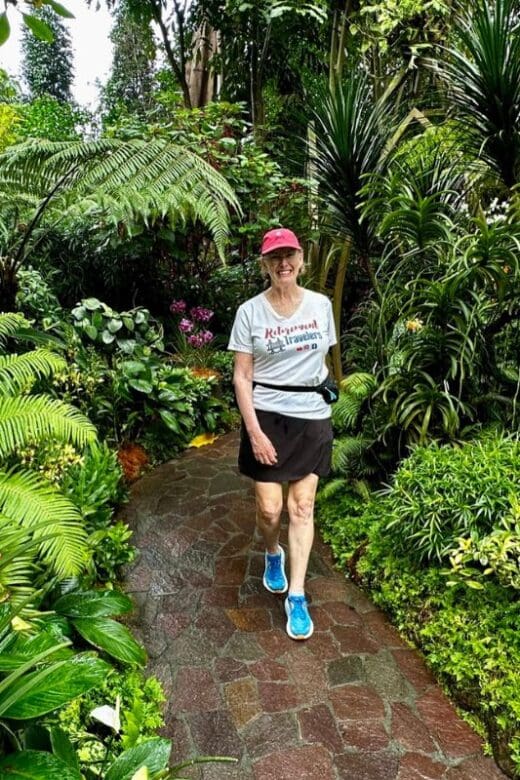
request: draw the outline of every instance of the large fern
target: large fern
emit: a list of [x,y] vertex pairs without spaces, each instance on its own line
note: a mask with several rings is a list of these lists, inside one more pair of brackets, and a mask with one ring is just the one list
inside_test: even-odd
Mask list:
[[12,395],[19,391],[38,378],[48,377],[57,372],[66,369],[66,361],[60,356],[45,349],[38,349],[27,353],[6,355],[0,355],[0,395]]
[[0,397],[0,459],[31,441],[51,437],[73,442],[75,444],[82,447],[96,438],[96,430],[83,414],[70,405],[43,395],[29,396]]
[[344,431],[351,430],[354,426],[358,418],[363,403],[372,395],[376,388],[376,380],[372,374],[361,372],[357,372],[349,375],[341,381],[341,390],[339,398],[333,409],[333,421],[336,428]]
[[60,576],[77,574],[85,563],[86,549],[86,533],[82,525],[79,511],[72,502],[36,474],[28,471],[12,470],[8,472],[0,471],[0,512],[13,521],[33,530],[35,539],[41,539],[40,549],[45,561]]
[[22,193],[36,195],[41,199],[41,208],[51,222],[64,216],[72,220],[90,215],[110,222],[116,226],[123,221],[130,232],[136,219],[152,222],[159,217],[168,217],[173,224],[197,218],[210,229],[222,258],[228,223],[228,207],[241,210],[236,196],[225,178],[208,163],[196,154],[166,139],[133,140],[102,139],[95,141],[56,142],[33,140],[10,147],[0,158],[0,200],[7,204]]

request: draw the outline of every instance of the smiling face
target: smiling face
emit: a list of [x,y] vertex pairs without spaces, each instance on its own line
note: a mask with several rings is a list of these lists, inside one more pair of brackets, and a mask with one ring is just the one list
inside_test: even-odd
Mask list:
[[273,286],[281,288],[296,284],[298,275],[303,267],[303,254],[302,250],[287,248],[281,248],[262,256],[262,267],[269,277]]

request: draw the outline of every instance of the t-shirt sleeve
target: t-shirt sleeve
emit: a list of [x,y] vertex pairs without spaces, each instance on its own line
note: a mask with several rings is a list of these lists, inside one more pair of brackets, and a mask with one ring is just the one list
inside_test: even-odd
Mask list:
[[337,343],[337,339],[332,306],[330,300],[327,301],[328,317],[328,325],[329,347],[333,346]]
[[231,332],[227,349],[231,351],[243,352],[249,354],[253,354],[253,347],[250,314],[242,304],[237,311]]

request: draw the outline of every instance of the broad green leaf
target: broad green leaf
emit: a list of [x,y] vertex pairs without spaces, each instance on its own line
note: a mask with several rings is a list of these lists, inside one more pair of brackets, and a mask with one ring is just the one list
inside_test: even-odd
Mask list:
[[0,760],[0,777],[13,780],[57,780],[82,780],[79,771],[69,766],[58,758],[49,753],[34,751],[21,751],[10,755]]
[[82,301],[82,305],[87,309],[90,311],[93,311],[97,309],[101,306],[101,302],[99,299],[93,298],[87,298]]
[[115,335],[111,333],[107,330],[104,330],[102,334],[102,342],[108,345],[112,343],[115,339]]
[[10,26],[6,11],[0,14],[0,46],[9,38],[10,32]]
[[175,415],[170,412],[166,410],[159,410],[159,413],[163,421],[169,429],[176,433],[180,433],[180,429],[179,424]]
[[61,760],[69,767],[79,772],[80,767],[77,753],[67,733],[57,726],[52,726],[50,729],[50,737],[53,753],[57,758]]
[[[40,716],[56,709],[76,697],[102,684],[110,668],[107,663],[91,654],[84,653],[66,661],[60,662],[23,676],[7,689],[0,698],[0,710],[4,717],[23,720]],[[12,702],[4,710],[3,706],[8,699]]]
[[27,27],[31,30],[35,37],[45,42],[50,43],[54,42],[54,35],[52,29],[42,20],[35,16],[28,14],[23,14],[24,21]]
[[129,360],[125,360],[121,365],[125,375],[130,376],[136,376],[140,374],[144,371],[146,367],[142,362]]
[[93,325],[87,325],[85,328],[85,332],[91,340],[96,340],[98,335],[98,331],[96,327]]
[[75,18],[73,13],[66,8],[55,0],[47,0],[47,4],[49,4],[58,15],[65,18]]
[[129,331],[133,332],[134,328],[134,322],[132,317],[127,315],[122,315],[122,320],[125,326]]
[[136,664],[142,666],[146,663],[146,654],[144,649],[134,638],[128,628],[114,620],[104,617],[97,618],[77,618],[72,621],[76,629],[85,640],[120,661],[130,664]]
[[148,394],[152,393],[154,387],[149,383],[144,380],[140,379],[129,379],[129,385],[136,390],[143,393]]
[[115,319],[111,319],[108,323],[107,327],[110,333],[114,334],[118,332],[123,326],[123,322],[120,320]]
[[89,618],[116,615],[122,614],[131,610],[133,605],[131,599],[125,594],[115,590],[105,590],[95,591],[71,592],[59,598],[53,605],[54,611],[71,618]]
[[105,780],[131,780],[137,771],[143,767],[147,768],[150,774],[161,770],[167,768],[171,750],[171,741],[160,738],[155,738],[147,741],[122,753],[109,768],[105,776]]

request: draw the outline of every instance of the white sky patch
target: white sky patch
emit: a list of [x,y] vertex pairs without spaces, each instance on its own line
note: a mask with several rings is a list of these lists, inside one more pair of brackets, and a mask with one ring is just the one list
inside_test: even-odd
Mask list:
[[[99,99],[98,82],[105,83],[110,71],[112,60],[112,46],[109,37],[113,19],[104,6],[95,11],[93,6],[89,8],[83,0],[63,0],[63,4],[75,15],[75,19],[62,19],[70,33],[74,55],[74,72],[73,97],[82,106],[94,109]],[[21,78],[21,16],[17,8],[9,7],[9,19],[11,26],[11,34],[9,39],[0,49],[0,66],[20,82]]]

